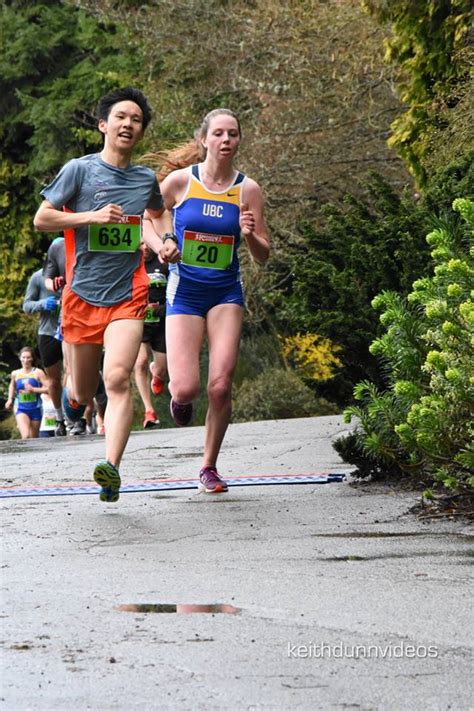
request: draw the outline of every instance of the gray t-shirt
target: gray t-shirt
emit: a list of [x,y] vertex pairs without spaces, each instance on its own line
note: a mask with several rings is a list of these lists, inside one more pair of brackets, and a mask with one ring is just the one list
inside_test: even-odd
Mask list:
[[42,271],[41,269],[33,273],[29,281],[27,286],[23,303],[23,310],[25,313],[32,314],[38,313],[40,317],[39,320],[38,335],[45,335],[54,336],[56,332],[58,321],[58,308],[52,311],[44,309],[48,297],[55,297],[54,293],[46,288]]
[[66,270],[65,265],[65,252],[64,237],[56,237],[50,245],[47,252],[45,263],[43,267],[43,275],[45,279],[48,278],[53,279],[60,276],[65,277]]
[[[118,168],[103,161],[99,154],[92,154],[67,162],[56,177],[40,194],[57,209],[65,208],[73,212],[97,210],[111,203],[120,205],[126,215],[143,215],[146,208],[157,210],[164,205],[154,172],[147,167],[131,164],[125,169]],[[71,230],[65,230],[66,246],[66,269],[68,286],[83,300],[93,305],[107,307],[131,299],[134,273],[140,268],[142,253],[139,248],[132,252],[104,251],[92,251],[92,247],[97,248],[97,243],[89,242],[89,225]]]

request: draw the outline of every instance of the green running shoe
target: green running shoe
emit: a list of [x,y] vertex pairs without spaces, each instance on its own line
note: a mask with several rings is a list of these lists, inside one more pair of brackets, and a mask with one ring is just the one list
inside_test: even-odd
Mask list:
[[99,496],[101,501],[113,503],[119,500],[119,492],[121,484],[121,480],[118,469],[113,465],[105,460],[98,463],[95,468],[93,476],[96,483],[102,487]]

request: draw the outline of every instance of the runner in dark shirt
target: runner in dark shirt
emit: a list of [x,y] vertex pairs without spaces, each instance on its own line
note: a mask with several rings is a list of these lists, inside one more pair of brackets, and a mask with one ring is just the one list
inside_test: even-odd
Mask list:
[[168,273],[168,265],[161,262],[153,251],[143,244],[144,260],[145,269],[149,278],[148,295],[148,303],[145,318],[142,342],[134,369],[135,379],[145,410],[143,428],[155,428],[159,426],[159,420],[152,402],[151,393],[157,396],[163,391],[164,383],[167,373],[165,327],[166,295],[166,288]]

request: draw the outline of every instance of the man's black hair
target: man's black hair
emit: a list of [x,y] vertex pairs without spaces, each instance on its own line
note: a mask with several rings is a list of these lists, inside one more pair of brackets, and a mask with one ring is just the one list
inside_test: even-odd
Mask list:
[[147,100],[143,93],[137,89],[131,86],[118,89],[102,97],[99,102],[98,109],[98,114],[97,118],[107,122],[112,106],[121,101],[131,101],[137,104],[142,111],[143,117],[143,129],[146,128],[151,119],[151,110]]

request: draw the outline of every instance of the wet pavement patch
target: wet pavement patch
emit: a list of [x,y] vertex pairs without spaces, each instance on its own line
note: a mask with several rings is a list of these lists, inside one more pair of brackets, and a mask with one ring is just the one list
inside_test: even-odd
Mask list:
[[241,611],[241,609],[232,605],[226,604],[159,604],[145,603],[143,604],[122,604],[117,607],[118,611],[141,613],[171,613],[184,614],[199,613],[216,614],[220,613],[229,614],[235,614]]

